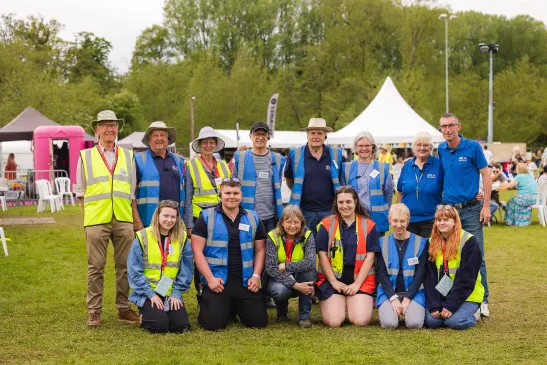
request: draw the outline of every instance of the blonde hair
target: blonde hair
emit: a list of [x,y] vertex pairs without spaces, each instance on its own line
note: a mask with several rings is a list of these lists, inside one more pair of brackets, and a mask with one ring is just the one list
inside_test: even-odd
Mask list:
[[353,147],[353,151],[355,154],[357,143],[362,139],[367,139],[374,147],[375,143],[376,145],[375,140],[371,133],[367,131],[361,131],[363,132],[358,133],[354,140]]
[[517,175],[518,174],[528,174],[529,172],[529,170],[527,164],[523,162],[519,163],[517,163],[516,168]]
[[283,223],[290,218],[295,218],[301,221],[301,227],[300,231],[296,234],[295,241],[299,240],[304,235],[306,228],[306,224],[304,216],[301,210],[298,206],[294,205],[287,205],[284,209],[275,229],[276,234],[280,237],[285,237],[286,233],[283,227]]
[[[447,205],[442,205],[437,210],[435,214],[435,218],[432,230],[432,234],[430,240],[430,244],[428,253],[429,255],[429,261],[435,262],[436,258],[442,253],[442,247],[444,241],[446,246],[444,259],[448,260],[455,259],[458,253],[460,243],[461,221],[458,212],[453,206]],[[453,230],[449,237],[445,240],[441,234],[437,227],[437,219],[441,218],[454,219],[455,225]]]
[[388,214],[388,220],[390,220],[393,214],[398,213],[402,214],[406,216],[408,220],[409,223],[410,219],[410,211],[408,207],[405,204],[401,203],[396,203],[398,204],[393,204],[390,208]]
[[159,215],[163,208],[170,208],[176,210],[176,221],[174,226],[169,230],[168,235],[171,241],[178,241],[182,240],[183,231],[186,231],[186,228],[183,223],[180,216],[179,203],[171,200],[162,200],[158,205],[156,209],[153,214],[150,227],[152,227],[152,231],[154,236],[159,242],[161,241],[160,232]]
[[431,135],[427,132],[423,131],[416,134],[412,143],[412,150],[415,154],[416,153],[415,146],[417,143],[428,144],[432,150],[432,140]]

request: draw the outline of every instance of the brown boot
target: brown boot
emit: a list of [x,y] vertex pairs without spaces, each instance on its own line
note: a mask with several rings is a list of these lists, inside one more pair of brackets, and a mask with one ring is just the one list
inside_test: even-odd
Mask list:
[[88,327],[92,328],[97,327],[99,326],[101,321],[100,317],[100,313],[89,313],[88,316]]
[[140,317],[136,312],[129,308],[127,309],[122,309],[118,310],[117,319],[120,321],[132,323],[140,323],[141,321]]

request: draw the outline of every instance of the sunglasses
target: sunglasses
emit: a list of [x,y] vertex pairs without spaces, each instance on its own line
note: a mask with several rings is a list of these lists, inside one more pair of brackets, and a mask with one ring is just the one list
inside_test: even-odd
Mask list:
[[221,184],[223,184],[229,182],[234,182],[240,184],[240,179],[236,178],[229,177],[231,178],[225,178],[223,179]]
[[440,204],[436,206],[436,209],[439,210],[452,210],[456,209],[451,205],[445,204]]
[[337,188],[336,189],[336,193],[341,192],[350,192],[355,191],[354,187],[351,185],[342,185]]
[[179,203],[175,201],[171,200],[163,200],[159,202],[159,207],[170,207],[176,209],[180,208],[179,207]]

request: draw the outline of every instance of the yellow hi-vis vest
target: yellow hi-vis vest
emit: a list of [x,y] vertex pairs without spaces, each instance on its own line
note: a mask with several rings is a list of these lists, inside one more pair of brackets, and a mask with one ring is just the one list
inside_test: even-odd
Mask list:
[[97,147],[81,151],[82,167],[84,171],[86,184],[86,191],[84,197],[84,227],[103,224],[111,222],[113,216],[119,221],[133,223],[131,200],[131,189],[132,161],[133,155],[132,151],[116,146],[118,153],[118,159],[112,176],[101,156],[97,145]]
[[[136,235],[140,243],[143,250],[144,275],[154,291],[163,274],[168,277],[174,282],[179,271],[180,267],[180,261],[187,237],[186,231],[183,231],[182,244],[178,241],[170,242],[171,250],[167,257],[167,262],[162,274],[162,270],[162,256],[157,239],[153,233],[152,227],[148,227],[136,233]],[[172,284],[165,295],[169,296],[172,290]]]
[[389,151],[384,154],[380,154],[378,158],[376,159],[380,162],[383,162],[388,164],[390,168],[390,173],[393,174],[393,157],[392,155]]
[[[277,248],[278,260],[279,263],[287,263],[287,258],[285,248],[283,242],[283,240],[279,237],[274,229],[267,234]],[[304,238],[304,242],[295,242],[293,248],[291,262],[297,262],[303,260],[305,256],[304,249],[306,243],[311,233],[310,229],[305,231]]]
[[[187,166],[192,179],[194,193],[193,194],[192,204],[193,214],[194,217],[199,217],[202,210],[216,205],[220,201],[218,193],[221,184],[216,184],[216,191],[205,171],[200,157],[196,157],[189,162]],[[223,179],[230,176],[228,167],[225,162],[215,157],[216,161],[216,168],[219,175],[217,178]]]
[[[456,273],[460,266],[461,257],[461,253],[465,245],[468,240],[472,235],[462,229],[460,233],[460,244],[456,259],[448,260],[449,276],[454,282],[456,275]],[[485,290],[481,283],[481,275],[479,271],[475,284],[475,288],[466,301],[477,303],[482,303],[484,295]],[[443,260],[444,262],[442,250],[436,258],[435,262],[438,272],[438,278],[443,271]]]

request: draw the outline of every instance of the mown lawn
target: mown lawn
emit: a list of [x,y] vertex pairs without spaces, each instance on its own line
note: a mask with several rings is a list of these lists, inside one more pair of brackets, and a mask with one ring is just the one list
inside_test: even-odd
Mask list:
[[[291,304],[291,324],[275,324],[275,311],[270,311],[270,326],[263,330],[250,330],[237,324],[224,331],[213,333],[202,331],[196,324],[197,311],[194,291],[185,294],[185,299],[194,329],[186,334],[151,335],[133,325],[117,322],[115,318],[112,250],[110,246],[106,277],[102,326],[97,329],[87,329],[86,294],[86,249],[82,226],[83,216],[79,207],[67,207],[65,211],[54,215],[57,225],[5,226],[10,256],[0,256],[0,363],[158,363],[179,364],[272,363],[294,364],[299,363],[329,364],[362,363],[380,363],[401,364],[405,363],[456,364],[484,363],[507,364],[547,364],[547,316],[546,311],[547,279],[545,259],[547,255],[547,228],[540,227],[535,216],[533,227],[513,228],[500,225],[485,228],[487,261],[491,296],[491,317],[473,329],[461,332],[446,330],[382,330],[376,318],[372,326],[363,329],[348,325],[340,329],[329,329],[321,325],[318,306],[313,307],[314,327],[310,330],[298,329],[295,302]],[[0,213],[0,217],[36,217],[35,208],[11,208],[8,212]],[[509,192],[501,198],[507,201]],[[51,213],[41,213],[43,218]]]

